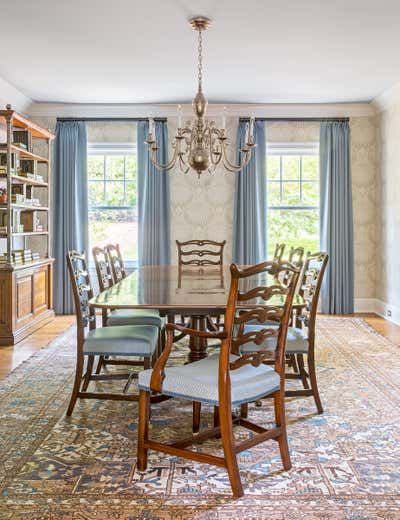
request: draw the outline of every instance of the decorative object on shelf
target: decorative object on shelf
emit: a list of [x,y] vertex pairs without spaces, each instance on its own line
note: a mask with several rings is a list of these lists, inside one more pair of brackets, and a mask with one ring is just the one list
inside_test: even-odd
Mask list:
[[241,149],[241,159],[239,164],[234,164],[228,159],[227,150],[229,143],[226,134],[226,115],[224,110],[221,128],[216,128],[216,123],[205,118],[208,103],[202,91],[203,68],[202,63],[203,56],[202,37],[202,32],[210,26],[210,20],[203,17],[197,17],[190,20],[190,24],[194,30],[198,32],[198,91],[192,103],[195,117],[194,121],[187,121],[183,127],[180,105],[178,109],[178,129],[173,142],[173,157],[165,164],[158,163],[157,152],[158,148],[155,133],[154,119],[149,119],[149,134],[146,142],[149,147],[151,161],[159,170],[169,170],[177,166],[186,174],[191,168],[197,172],[198,176],[207,171],[212,173],[220,163],[228,172],[237,172],[249,163],[255,143],[254,138],[254,118],[247,124],[245,142]]
[[7,204],[7,192],[6,188],[0,188],[0,204]]

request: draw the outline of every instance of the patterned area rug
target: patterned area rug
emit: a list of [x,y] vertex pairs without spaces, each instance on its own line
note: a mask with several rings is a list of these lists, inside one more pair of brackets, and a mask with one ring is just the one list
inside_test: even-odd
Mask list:
[[[73,328],[14,371],[0,386],[0,519],[119,519],[123,520],[218,519],[340,519],[345,520],[400,519],[400,349],[372,330],[361,318],[320,318],[318,322],[318,373],[325,414],[317,416],[312,399],[287,399],[288,434],[293,467],[288,473],[282,470],[277,445],[270,441],[240,455],[241,474],[246,496],[239,500],[232,499],[227,474],[222,469],[150,452],[148,472],[141,474],[135,468],[137,417],[137,404],[89,401],[78,402],[72,417],[67,420],[65,413],[70,391],[75,358],[75,337]],[[190,405],[182,401],[170,401],[153,407],[151,436],[156,439],[175,438],[191,431]],[[272,416],[271,402],[264,399],[261,409],[251,405],[249,419],[268,425]],[[198,448],[204,451],[219,452],[218,441],[209,441]],[[211,423],[211,409],[203,412],[203,424]],[[239,429],[238,438],[243,439],[249,434]],[[178,354],[185,348],[181,344]]]

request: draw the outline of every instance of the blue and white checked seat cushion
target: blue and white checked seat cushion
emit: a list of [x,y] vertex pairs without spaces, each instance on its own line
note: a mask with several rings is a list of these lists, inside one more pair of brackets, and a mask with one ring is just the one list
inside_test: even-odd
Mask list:
[[165,323],[165,319],[160,317],[158,310],[148,309],[118,309],[111,312],[107,320],[107,326],[130,325],[152,325],[162,329]]
[[116,326],[100,328],[89,331],[83,346],[83,351],[84,355],[113,355],[146,357],[150,357],[155,351],[158,339],[159,331],[157,327],[149,325],[133,325],[131,326]]
[[[162,386],[162,394],[215,405],[219,404],[218,385],[219,353],[217,353],[198,361],[184,365],[165,368],[165,376]],[[243,403],[254,401],[279,389],[280,383],[279,376],[272,367],[264,365],[257,367],[246,365],[230,372],[232,405],[236,406]],[[152,368],[139,373],[138,385],[140,389],[149,391]],[[231,362],[238,357],[231,355]]]
[[[288,329],[286,345],[286,353],[302,353],[304,354],[308,352],[308,341],[306,333],[302,330],[294,327],[289,327]],[[271,350],[271,351],[275,350],[277,338],[276,337],[266,338],[266,341],[260,345],[250,342],[242,345],[241,350],[242,353],[251,353],[263,349]],[[245,325],[244,329],[244,333],[265,328],[265,325]],[[278,329],[278,326],[274,325],[267,328]]]

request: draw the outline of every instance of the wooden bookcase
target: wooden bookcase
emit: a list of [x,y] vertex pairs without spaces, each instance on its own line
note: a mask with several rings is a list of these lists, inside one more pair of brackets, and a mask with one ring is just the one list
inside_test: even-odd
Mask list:
[[0,346],[15,344],[54,318],[52,295],[53,260],[50,253],[51,228],[50,223],[50,159],[51,145],[54,135],[26,118],[7,105],[6,110],[0,110]]

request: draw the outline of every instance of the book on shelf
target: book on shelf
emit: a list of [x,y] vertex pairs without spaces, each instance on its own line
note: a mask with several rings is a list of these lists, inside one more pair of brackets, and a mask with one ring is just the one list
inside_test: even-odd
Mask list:
[[27,263],[32,261],[33,256],[32,255],[32,251],[29,249],[23,249],[21,250],[16,250],[15,249],[14,254],[18,254],[22,259],[23,263]]
[[13,144],[24,148],[28,151],[32,152],[32,137],[31,133],[27,130],[14,130],[13,133]]
[[20,162],[20,168],[22,173],[26,173],[27,175],[31,175],[36,176],[37,172],[37,162],[36,160],[28,159],[21,159]]

